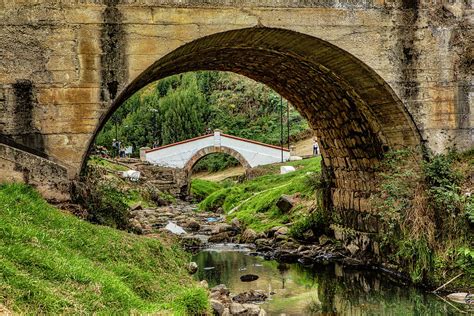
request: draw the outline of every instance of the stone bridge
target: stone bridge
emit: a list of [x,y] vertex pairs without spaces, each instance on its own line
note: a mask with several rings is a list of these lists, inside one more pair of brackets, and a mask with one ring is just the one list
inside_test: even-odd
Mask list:
[[245,169],[249,169],[257,166],[288,161],[290,157],[290,153],[288,149],[230,135],[224,134],[217,130],[212,134],[203,135],[194,138],[144,151],[142,156],[144,160],[150,163],[164,167],[183,169],[186,173],[190,175],[195,164],[201,159],[208,155],[215,153],[224,153],[236,158]]
[[[0,178],[4,180],[19,179],[44,187],[44,192],[62,188],[65,181],[77,177],[97,133],[114,111],[132,94],[153,81],[178,73],[199,70],[230,71],[244,75],[270,86],[293,104],[309,122],[319,139],[326,173],[330,179],[332,203],[351,227],[371,213],[367,200],[376,189],[374,168],[387,150],[404,147],[442,152],[451,147],[465,149],[472,146],[473,105],[472,66],[472,1],[384,0],[142,0],[0,0],[0,147]],[[39,175],[45,175],[49,182],[39,181]],[[69,178],[56,180],[54,175],[65,175]]]

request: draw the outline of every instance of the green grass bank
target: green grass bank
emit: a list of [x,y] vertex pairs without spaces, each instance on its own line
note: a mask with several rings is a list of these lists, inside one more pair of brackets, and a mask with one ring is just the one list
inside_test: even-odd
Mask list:
[[130,314],[159,313],[177,315],[184,315],[208,310],[207,291],[196,286],[188,274],[185,267],[190,257],[172,242],[135,235],[107,227],[91,224],[65,213],[46,203],[37,192],[27,186],[18,184],[0,184],[0,303],[12,312],[20,314]]
[[[280,164],[264,166],[253,171],[257,176],[251,180],[235,185],[221,185],[221,189],[212,182],[198,179],[193,180],[192,189],[201,192],[212,192],[198,206],[203,210],[216,210],[221,208],[227,215],[229,219],[236,217],[246,226],[257,231],[264,231],[272,227],[281,225],[305,217],[310,208],[308,204],[313,203],[315,199],[315,186],[319,184],[320,172],[320,157],[290,162],[284,164],[295,167],[296,171],[285,174],[280,174]],[[283,214],[276,205],[277,200],[283,195],[290,195],[294,197],[298,205],[289,213]],[[206,186],[207,190],[202,189]]]

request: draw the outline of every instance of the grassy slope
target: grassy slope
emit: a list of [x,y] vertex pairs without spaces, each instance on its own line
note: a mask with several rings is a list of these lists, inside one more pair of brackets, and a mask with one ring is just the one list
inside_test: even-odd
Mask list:
[[[234,186],[217,190],[200,203],[200,208],[204,210],[213,210],[222,207],[230,219],[236,217],[249,227],[259,231],[263,231],[274,226],[281,225],[289,221],[297,213],[287,214],[281,214],[275,204],[279,197],[284,194],[290,195],[299,193],[299,197],[304,200],[312,200],[314,192],[310,186],[311,177],[319,177],[313,173],[320,171],[320,157],[310,159],[285,163],[284,165],[293,165],[297,170],[293,172],[282,175],[279,174],[280,165],[271,165],[260,168],[264,175]],[[298,212],[298,207],[294,211]]]
[[176,246],[154,239],[131,234],[101,226],[93,225],[61,212],[48,204],[33,190],[27,186],[15,184],[0,185],[0,303],[14,311],[24,313],[67,313],[72,314],[98,312],[106,313],[153,312],[160,310],[174,310],[178,314],[182,314],[186,307],[191,310],[207,307],[207,295],[205,291],[194,286],[185,269],[188,256]]

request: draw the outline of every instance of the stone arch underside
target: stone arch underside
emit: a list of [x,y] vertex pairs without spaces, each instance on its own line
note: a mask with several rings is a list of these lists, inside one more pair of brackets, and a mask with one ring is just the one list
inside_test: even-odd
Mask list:
[[249,162],[237,151],[231,148],[223,146],[210,146],[201,149],[194,154],[188,161],[183,169],[190,175],[194,166],[195,166],[198,161],[207,156],[211,154],[218,153],[222,153],[227,154],[237,159],[239,162],[246,170],[251,168]]
[[[267,85],[291,102],[308,121],[318,137],[325,166],[331,178],[330,196],[335,209],[360,213],[369,213],[368,199],[371,193],[376,192],[375,168],[387,149],[406,147],[414,148],[421,144],[421,137],[407,110],[386,82],[373,70],[349,53],[323,40],[297,32],[281,29],[257,27],[219,33],[201,38],[185,45],[158,60],[140,75],[120,93],[98,125],[97,133],[116,108],[137,91],[152,82],[179,73],[201,70],[229,71],[244,75]],[[350,222],[360,222],[358,215],[351,217]]]

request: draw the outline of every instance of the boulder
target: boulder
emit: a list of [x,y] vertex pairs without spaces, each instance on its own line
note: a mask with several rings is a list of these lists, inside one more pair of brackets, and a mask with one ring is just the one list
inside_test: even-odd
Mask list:
[[232,298],[235,302],[241,303],[256,302],[260,302],[264,301],[268,298],[264,291],[260,290],[251,290],[246,292],[240,293]]
[[213,310],[215,314],[221,316],[224,312],[225,307],[223,303],[222,304],[219,300],[213,299],[211,299],[210,302]]
[[258,305],[254,304],[243,304],[243,307],[246,309],[245,314],[251,316],[258,316],[260,313],[261,308]]
[[203,280],[199,282],[199,284],[202,288],[207,289],[209,288],[208,282],[205,280]]
[[282,195],[278,200],[276,204],[282,213],[287,213],[290,211],[294,204],[294,201],[290,196],[286,195]]
[[236,315],[243,314],[245,311],[246,313],[246,308],[242,305],[244,304],[236,303],[232,303],[230,306],[230,312],[232,315]]
[[228,233],[227,232],[223,232],[211,236],[210,238],[209,236],[208,242],[213,243],[221,243],[228,242],[230,241],[230,237]]
[[240,242],[245,243],[252,243],[256,240],[258,236],[256,232],[253,230],[249,228],[247,228],[242,234],[241,233]]
[[251,282],[257,280],[259,277],[257,275],[251,274],[245,274],[247,275],[242,275],[240,278],[241,281],[244,282]]
[[228,288],[223,284],[220,284],[210,289],[211,293],[216,293],[216,292],[220,294],[225,296],[230,294],[230,292]]
[[198,268],[198,267],[197,263],[193,262],[189,262],[187,266],[187,271],[188,269],[189,274],[195,274],[197,272]]
[[188,228],[191,231],[198,231],[200,228],[200,224],[196,221],[192,219],[188,221],[187,221],[185,225],[184,226]]

